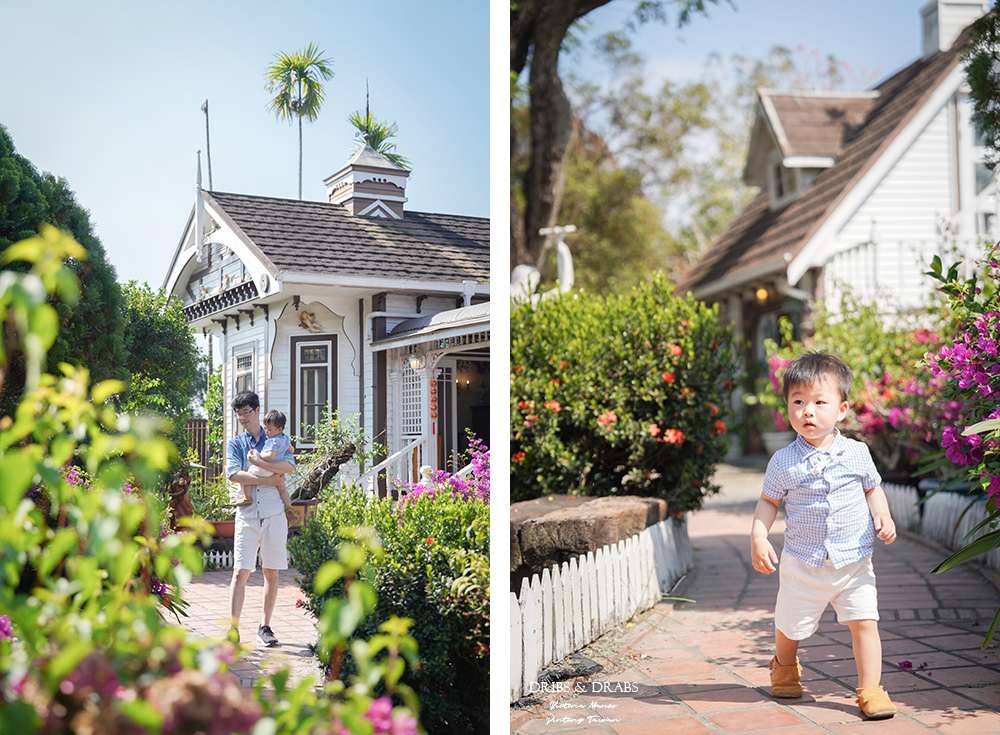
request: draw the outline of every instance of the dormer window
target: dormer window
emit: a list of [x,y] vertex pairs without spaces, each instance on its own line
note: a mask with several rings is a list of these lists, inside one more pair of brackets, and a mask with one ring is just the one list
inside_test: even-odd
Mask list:
[[798,169],[790,168],[785,166],[779,152],[774,150],[769,171],[768,180],[771,208],[775,209],[784,206],[793,200],[799,193],[800,178]]
[[791,172],[778,161],[772,168],[773,191],[775,200],[782,199],[791,192]]

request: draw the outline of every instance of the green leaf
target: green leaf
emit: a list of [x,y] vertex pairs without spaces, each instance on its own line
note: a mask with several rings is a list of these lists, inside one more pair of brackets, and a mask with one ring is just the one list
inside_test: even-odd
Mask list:
[[314,590],[316,595],[321,596],[326,593],[335,582],[342,578],[344,571],[344,565],[332,560],[327,562],[317,571],[314,582]]
[[985,535],[957,551],[932,570],[932,573],[941,573],[981,555],[1000,547],[1000,529]]
[[974,434],[979,434],[998,429],[1000,429],[1000,418],[995,419],[990,419],[979,422],[968,427],[962,432],[962,436],[968,436]]
[[78,539],[75,529],[69,528],[63,528],[56,532],[52,539],[47,543],[37,565],[39,577],[44,578],[49,576],[58,564],[74,546]]
[[1000,622],[1000,608],[998,608],[994,616],[981,648],[983,650],[989,647],[995,633]]
[[139,698],[129,701],[115,698],[115,704],[119,711],[145,731],[154,732],[159,732],[163,725],[163,716],[149,701]]
[[19,450],[6,454],[0,458],[0,502],[8,512],[13,512],[28,489],[36,473],[35,461],[26,450]]
[[117,380],[109,379],[101,382],[94,386],[91,391],[91,395],[92,399],[95,404],[102,404],[113,395],[122,393],[126,390],[126,386],[124,382]]

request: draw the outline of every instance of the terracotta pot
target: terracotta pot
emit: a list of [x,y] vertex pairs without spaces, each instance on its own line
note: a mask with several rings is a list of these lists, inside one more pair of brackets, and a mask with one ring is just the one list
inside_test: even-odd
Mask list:
[[235,519],[230,520],[216,521],[211,522],[214,529],[214,535],[217,537],[233,537],[235,528]]

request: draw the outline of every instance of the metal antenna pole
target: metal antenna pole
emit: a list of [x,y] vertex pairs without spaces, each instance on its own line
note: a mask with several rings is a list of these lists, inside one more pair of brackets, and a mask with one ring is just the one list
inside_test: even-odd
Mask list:
[[212,178],[211,157],[210,153],[209,130],[209,117],[208,100],[206,99],[201,109],[205,113],[206,121],[206,151],[208,171],[209,190],[213,192]]

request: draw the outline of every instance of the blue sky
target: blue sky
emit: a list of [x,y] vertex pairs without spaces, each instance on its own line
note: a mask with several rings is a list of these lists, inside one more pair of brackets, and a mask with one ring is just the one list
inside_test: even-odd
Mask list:
[[413,210],[489,216],[489,7],[486,2],[385,0],[365,2],[287,0],[279,4],[257,0],[149,3],[127,1],[1,0],[2,36],[0,47],[0,120],[13,138],[17,151],[41,169],[66,178],[82,206],[90,210],[93,225],[122,281],[136,279],[160,287],[194,200],[197,150],[202,149],[203,185],[208,188],[203,101],[209,100],[213,186],[216,190],[297,199],[298,161],[297,129],[268,112],[264,74],[276,51],[297,51],[314,41],[333,61],[334,78],[326,83],[326,100],[317,121],[304,124],[303,199],[324,200],[323,179],[344,164],[355,142],[348,114],[364,107],[367,78],[373,114],[398,123],[397,150],[412,161],[407,206]]
[[[670,11],[667,24],[652,22],[642,26],[633,38],[636,46],[647,58],[648,68],[681,80],[696,78],[708,55],[713,51],[727,57],[736,52],[753,58],[762,58],[769,49],[779,44],[794,49],[801,45],[808,51],[815,49],[872,72],[880,72],[871,81],[878,81],[917,59],[921,53],[922,24],[920,12],[928,0],[743,0],[721,0],[708,6],[706,15],[697,15],[680,30],[676,25],[676,15]],[[616,0],[589,14],[585,19],[592,26],[589,35],[620,28],[633,13],[638,0]]]

